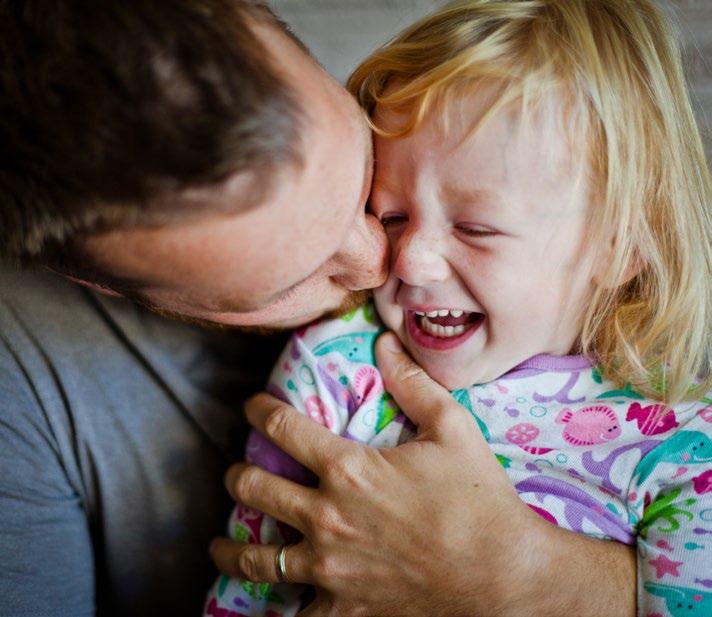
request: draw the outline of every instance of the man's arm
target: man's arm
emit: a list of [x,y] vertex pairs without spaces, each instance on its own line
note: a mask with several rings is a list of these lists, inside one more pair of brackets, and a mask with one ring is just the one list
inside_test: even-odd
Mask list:
[[[470,417],[443,388],[434,383],[405,354],[390,334],[379,341],[379,364],[388,390],[418,427],[418,438],[397,448],[378,450],[340,439],[271,397],[259,396],[247,407],[248,418],[260,431],[321,478],[317,490],[298,486],[256,468],[238,464],[228,474],[227,485],[236,499],[291,524],[304,533],[305,539],[289,551],[289,579],[319,586],[316,602],[299,615],[442,616],[540,615],[544,616],[635,615],[635,556],[632,548],[609,542],[598,541],[557,528],[533,513],[520,499]],[[214,544],[213,557],[224,572],[238,574],[237,563],[249,563],[254,580],[275,580],[274,547],[237,546],[225,541]]]
[[16,617],[38,617],[64,615],[87,617],[94,615],[94,569],[90,536],[85,513],[77,493],[70,485],[54,445],[54,436],[41,407],[20,367],[0,340],[0,614]]

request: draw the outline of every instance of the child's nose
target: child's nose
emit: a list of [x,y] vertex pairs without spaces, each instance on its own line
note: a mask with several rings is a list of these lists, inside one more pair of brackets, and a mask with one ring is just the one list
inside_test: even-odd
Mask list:
[[407,285],[416,286],[423,286],[447,279],[450,275],[450,267],[443,253],[441,243],[436,235],[415,231],[404,233],[397,239],[392,248],[393,254],[392,273]]

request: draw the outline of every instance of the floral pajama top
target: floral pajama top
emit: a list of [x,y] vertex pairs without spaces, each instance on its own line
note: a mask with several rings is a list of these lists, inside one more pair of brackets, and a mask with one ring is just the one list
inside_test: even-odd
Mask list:
[[[646,399],[629,387],[620,389],[603,380],[596,368],[582,356],[555,357],[543,355],[534,357],[492,382],[452,392],[453,396],[476,422],[522,499],[534,511],[553,524],[575,532],[637,546],[638,575],[638,614],[642,617],[712,617],[712,392],[700,401],[688,401],[671,408]],[[294,334],[273,372],[268,390],[338,435],[377,447],[390,447],[411,439],[415,430],[386,391],[374,363],[373,346],[382,328],[370,304],[344,317],[315,324]],[[221,576],[206,598],[205,617],[291,617],[297,613],[308,591],[304,586],[283,584],[256,584]],[[232,538],[245,542],[280,544],[294,538],[293,530],[265,515],[238,505],[231,516],[227,531]],[[316,482],[309,472],[254,431],[248,442],[247,458],[268,470],[304,484]]]

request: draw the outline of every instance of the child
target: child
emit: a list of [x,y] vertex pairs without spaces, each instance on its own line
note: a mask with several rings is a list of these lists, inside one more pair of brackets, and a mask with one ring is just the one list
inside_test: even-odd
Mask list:
[[[472,415],[524,502],[548,521],[569,530],[638,546],[639,615],[712,615],[712,449],[711,371],[712,261],[709,174],[684,85],[677,47],[650,0],[474,0],[457,2],[415,25],[365,62],[350,80],[376,131],[376,173],[370,206],[388,231],[392,247],[391,275],[374,296],[379,317],[427,372],[446,387]],[[272,375],[270,391],[337,433],[381,448],[410,439],[413,430],[385,391],[373,359],[373,343],[382,326],[371,305],[339,319],[320,323],[295,334]],[[206,615],[295,615],[303,587],[259,584],[222,578],[216,583],[206,605]],[[288,530],[261,514],[238,506],[228,526],[233,539],[278,544],[289,540]],[[254,433],[248,444],[248,458],[272,471],[306,483],[309,474]]]

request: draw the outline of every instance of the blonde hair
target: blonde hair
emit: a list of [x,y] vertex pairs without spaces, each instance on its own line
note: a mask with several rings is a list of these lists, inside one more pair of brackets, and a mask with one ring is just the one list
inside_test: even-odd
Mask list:
[[412,26],[366,60],[352,75],[348,86],[372,119],[376,107],[408,112],[401,130],[388,132],[371,121],[375,131],[394,138],[416,130],[427,113],[484,81],[498,84],[498,95],[482,122],[512,102],[520,101],[525,109],[554,91],[565,93],[568,106],[584,121],[596,194],[591,214],[595,240],[606,244],[607,271],[585,314],[580,342],[581,352],[596,359],[605,376],[621,385],[630,384],[640,393],[670,403],[702,395],[712,386],[712,188],[704,151],[686,90],[679,47],[660,11],[648,0],[459,0]]

